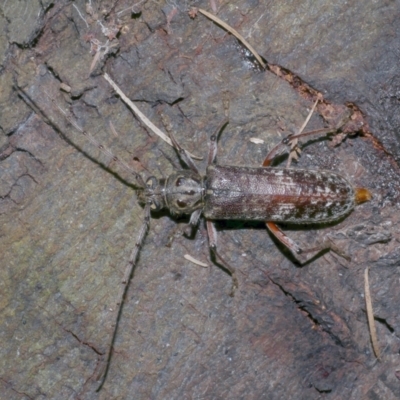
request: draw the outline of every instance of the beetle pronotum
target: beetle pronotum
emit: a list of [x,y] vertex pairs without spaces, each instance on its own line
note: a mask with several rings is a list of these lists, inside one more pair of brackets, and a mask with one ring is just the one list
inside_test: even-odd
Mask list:
[[118,297],[114,329],[103,362],[98,390],[103,386],[107,374],[123,302],[135,264],[149,225],[151,212],[167,208],[172,215],[190,214],[189,227],[195,227],[201,215],[205,216],[210,248],[219,263],[231,274],[234,287],[238,286],[235,270],[221,255],[217,248],[217,233],[212,220],[253,220],[266,221],[266,225],[270,232],[291,251],[295,258],[303,262],[310,258],[306,254],[314,256],[323,250],[332,248],[332,244],[325,242],[312,249],[303,249],[281,231],[276,224],[280,222],[296,224],[325,223],[335,221],[349,214],[357,204],[368,200],[372,197],[366,188],[355,188],[341,175],[328,171],[270,167],[273,160],[291,145],[291,152],[297,150],[297,140],[312,133],[301,133],[315,107],[316,103],[298,133],[285,139],[271,150],[260,168],[215,165],[218,136],[227,123],[225,120],[216,133],[210,137],[208,164],[205,175],[201,175],[189,153],[181,147],[171,133],[170,138],[181,159],[190,169],[177,171],[166,178],[158,179],[152,176],[145,180],[125,163],[114,155],[68,117],[63,109],[57,106],[71,124],[85,136],[91,143],[133,175],[136,180],[139,202],[144,205],[144,221],[138,235],[135,246],[131,253]]

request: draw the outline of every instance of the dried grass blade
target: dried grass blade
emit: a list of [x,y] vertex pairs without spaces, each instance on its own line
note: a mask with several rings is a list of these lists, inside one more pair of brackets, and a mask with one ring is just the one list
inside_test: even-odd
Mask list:
[[367,266],[364,273],[364,286],[365,296],[367,315],[370,333],[372,345],[375,355],[379,361],[381,358],[381,356],[379,347],[377,337],[375,322],[374,318],[371,298],[370,291],[369,282],[369,278],[368,274],[370,269]]
[[198,7],[198,11],[221,26],[237,38],[254,56],[263,68],[267,67],[266,66],[266,65],[260,56],[256,51],[246,40],[242,35],[241,35],[233,28],[219,18],[212,14]]
[[[113,88],[121,98],[131,109],[135,114],[148,128],[171,146],[174,147],[174,146],[170,138],[163,132],[152,123],[138,108],[123,92],[115,82],[111,78],[106,72],[103,76],[107,81]],[[188,152],[192,158],[200,160],[203,158],[194,155]]]

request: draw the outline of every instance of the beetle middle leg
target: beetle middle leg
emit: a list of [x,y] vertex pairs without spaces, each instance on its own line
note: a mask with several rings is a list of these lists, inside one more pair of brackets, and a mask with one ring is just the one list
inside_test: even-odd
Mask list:
[[[208,235],[209,239],[209,245],[217,260],[231,275],[233,283],[231,292],[231,296],[233,296],[235,290],[238,286],[238,282],[235,270],[219,253],[217,247],[217,232],[214,225],[212,221],[207,220],[206,222]],[[217,147],[218,137],[227,123],[228,123],[228,120],[224,120],[214,134],[210,138],[209,150],[208,159],[208,165],[212,165],[214,163],[217,153]]]
[[[233,283],[231,294],[233,296],[234,291],[238,286],[238,281],[236,275],[235,268],[233,267],[222,257],[217,248],[217,232],[212,221],[207,220],[206,223],[210,249],[214,255],[217,261],[224,269],[230,273]],[[219,126],[215,133],[210,138],[208,157],[208,165],[212,165],[214,163],[217,153],[217,145],[218,137],[227,123],[229,122],[226,118]],[[176,150],[178,151],[181,158],[190,169],[198,174],[198,170],[189,154],[179,145],[172,132],[168,132],[171,140]],[[190,218],[189,223],[183,231],[189,237],[197,225],[203,209],[199,208],[192,212]]]
[[235,268],[230,265],[220,254],[217,248],[217,232],[214,225],[212,221],[207,220],[206,223],[209,241],[209,245],[211,250],[215,256],[217,260],[222,266],[225,269],[229,272],[232,278],[233,284],[231,292],[231,296],[233,296],[235,290],[238,286],[238,280],[237,280]]

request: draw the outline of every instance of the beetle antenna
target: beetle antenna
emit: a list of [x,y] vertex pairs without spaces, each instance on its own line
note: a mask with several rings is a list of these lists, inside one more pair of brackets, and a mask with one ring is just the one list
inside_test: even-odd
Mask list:
[[113,346],[116,336],[119,322],[122,312],[123,305],[129,285],[130,280],[131,280],[138,256],[140,250],[149,227],[150,221],[150,214],[151,202],[147,202],[144,211],[144,220],[142,225],[134,248],[131,253],[125,272],[123,280],[121,281],[122,285],[119,292],[118,299],[115,310],[115,321],[112,334],[105,354],[101,362],[101,368],[97,380],[101,380],[96,392],[100,391],[106,379],[109,369]]
[[[140,174],[138,173],[125,162],[119,158],[109,149],[98,142],[91,133],[85,130],[75,121],[69,115],[56,101],[47,91],[44,92],[48,99],[52,102],[59,113],[62,114],[66,121],[76,129],[79,132],[96,148],[107,157],[107,159],[119,165],[122,169],[135,178],[136,182],[136,186],[140,189],[144,189],[146,186],[144,181]],[[50,119],[36,103],[15,81],[14,84],[20,96],[31,109],[38,115],[49,125],[53,127],[70,144],[82,151],[65,135],[55,122]]]

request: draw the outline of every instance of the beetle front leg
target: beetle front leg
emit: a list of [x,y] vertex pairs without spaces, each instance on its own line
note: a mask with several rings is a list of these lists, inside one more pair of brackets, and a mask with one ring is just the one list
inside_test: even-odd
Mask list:
[[214,225],[212,221],[207,220],[206,223],[209,240],[209,245],[217,260],[225,270],[226,269],[231,275],[233,283],[232,287],[231,296],[235,295],[234,294],[234,290],[238,287],[238,280],[237,280],[235,268],[231,266],[228,262],[225,261],[220,254],[217,249],[217,232]]
[[217,147],[218,137],[220,133],[224,127],[228,122],[228,119],[225,119],[215,132],[210,138],[209,150],[208,159],[208,165],[212,165],[214,163],[217,153]]
[[202,209],[197,209],[199,210],[196,210],[192,213],[189,221],[183,228],[178,224],[173,228],[172,232],[169,236],[168,243],[167,241],[166,247],[171,247],[173,242],[175,238],[180,236],[185,235],[190,238],[194,233],[199,221],[202,211]]
[[202,213],[202,209],[197,209],[191,214],[189,222],[185,228],[183,232],[184,232],[184,234],[190,237],[194,232],[195,229],[197,228],[198,222]]
[[171,140],[175,149],[177,150],[179,155],[181,159],[191,170],[197,174],[199,174],[199,172],[193,160],[188,152],[180,146],[180,145],[176,140],[172,132],[170,130],[168,133],[169,137]]

